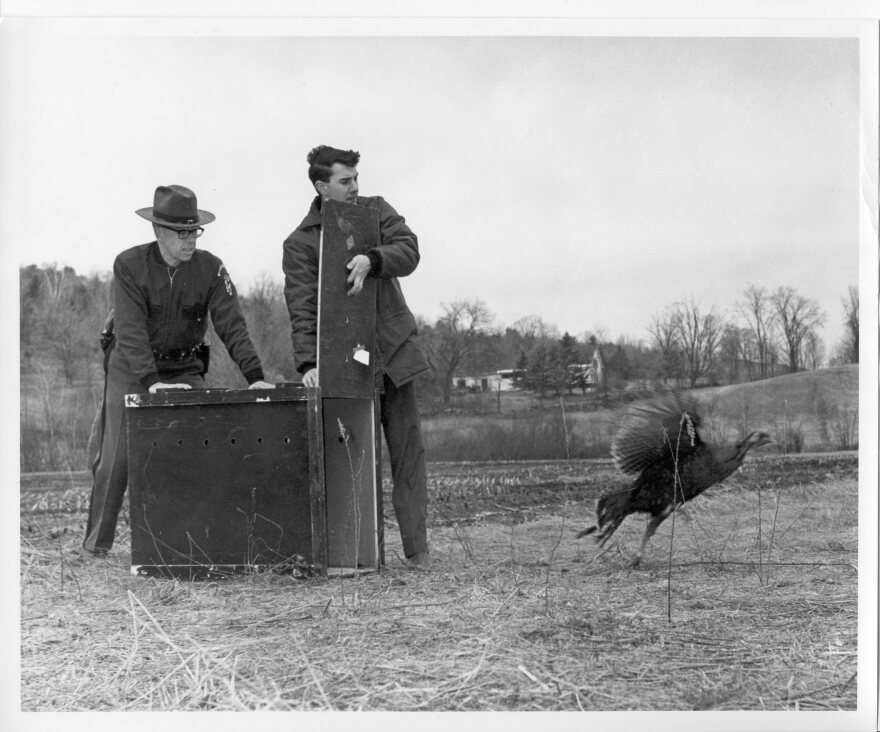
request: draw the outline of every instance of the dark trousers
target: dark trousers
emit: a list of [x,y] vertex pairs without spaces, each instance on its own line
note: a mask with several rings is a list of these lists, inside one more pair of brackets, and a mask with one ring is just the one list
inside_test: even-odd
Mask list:
[[428,500],[425,450],[423,444],[414,381],[398,387],[385,375],[384,380],[384,392],[380,399],[380,418],[390,458],[393,488],[392,501],[400,531],[404,552],[407,557],[428,550],[426,525]]
[[[116,525],[127,487],[127,434],[124,401],[125,394],[146,393],[145,389],[130,370],[124,358],[114,349],[107,364],[103,402],[93,425],[88,448],[91,469],[94,477],[85,539],[82,546],[89,551],[109,550],[114,543]],[[190,363],[181,363],[179,370],[159,373],[164,383],[188,383],[194,388],[204,388],[200,362],[194,360]]]

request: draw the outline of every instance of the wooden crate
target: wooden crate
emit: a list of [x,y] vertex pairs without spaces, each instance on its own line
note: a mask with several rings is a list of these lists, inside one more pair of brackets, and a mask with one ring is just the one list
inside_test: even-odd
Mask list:
[[376,466],[376,432],[373,400],[323,399],[318,391],[296,386],[271,390],[215,390],[167,391],[152,395],[130,395],[126,398],[129,438],[129,482],[132,535],[132,573],[156,576],[212,576],[256,568],[320,573],[377,570],[383,561],[380,479]]

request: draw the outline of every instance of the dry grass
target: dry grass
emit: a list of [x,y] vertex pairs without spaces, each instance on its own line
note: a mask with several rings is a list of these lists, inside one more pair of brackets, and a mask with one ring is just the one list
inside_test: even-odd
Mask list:
[[[556,483],[558,502],[535,513],[504,505],[499,517],[472,522],[446,520],[430,530],[436,570],[416,573],[400,566],[396,524],[386,526],[388,569],[359,578],[296,580],[284,575],[256,574],[219,582],[189,583],[131,577],[128,572],[128,538],[124,532],[109,559],[97,562],[79,555],[83,514],[56,510],[22,513],[22,709],[27,710],[694,710],[853,710],[856,706],[856,460],[849,475],[819,476],[815,482],[763,483],[759,516],[757,487],[747,473],[710,492],[658,530],[640,570],[624,568],[645,527],[638,516],[625,521],[608,552],[596,560],[593,542],[573,539],[574,532],[592,520],[592,503],[577,499],[566,465],[541,464],[527,479]],[[497,484],[523,477],[523,465],[494,466]]]

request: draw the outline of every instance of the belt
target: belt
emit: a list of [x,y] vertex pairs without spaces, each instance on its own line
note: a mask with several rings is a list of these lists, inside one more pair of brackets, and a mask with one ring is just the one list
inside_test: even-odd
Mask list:
[[178,349],[174,349],[162,351],[157,349],[151,349],[155,359],[161,361],[180,361],[198,353],[202,349],[204,348],[205,344],[200,344],[190,348]]

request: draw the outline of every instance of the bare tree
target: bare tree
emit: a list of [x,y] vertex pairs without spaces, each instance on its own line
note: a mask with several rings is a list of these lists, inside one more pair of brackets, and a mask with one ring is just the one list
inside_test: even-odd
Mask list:
[[291,341],[289,335],[290,322],[283,294],[282,282],[265,272],[258,276],[245,295],[240,297],[243,311],[247,321],[249,333],[269,379],[284,379],[293,377],[292,365],[293,361]]
[[740,354],[739,352],[740,366],[745,372],[744,380],[750,380],[762,378],[762,374],[767,374],[769,370],[768,363],[761,363],[768,360],[772,351],[772,345],[768,345],[762,350],[758,345],[754,332],[748,327],[738,327]]
[[738,383],[742,380],[740,370],[742,364],[748,362],[744,357],[748,341],[748,333],[732,324],[727,324],[724,328],[719,345],[719,358],[722,366],[726,368],[727,378],[730,383]]
[[825,348],[824,343],[815,330],[810,330],[806,335],[804,339],[803,354],[803,364],[806,369],[811,370],[815,370],[821,368],[823,364],[825,356]]
[[256,279],[247,292],[246,298],[248,309],[248,331],[255,346],[259,350],[268,345],[276,333],[274,318],[275,305],[282,301],[282,286],[280,282],[276,281],[267,273],[263,272]]
[[805,362],[805,350],[808,340],[808,336],[823,325],[825,317],[815,302],[800,295],[791,287],[780,287],[772,294],[771,299],[782,336],[782,348],[788,361],[789,368],[792,373],[803,369]]
[[684,365],[690,388],[694,388],[698,379],[709,374],[715,366],[724,325],[722,319],[712,310],[704,314],[700,305],[691,298],[677,303],[674,315],[679,345],[684,361]]
[[90,299],[90,304],[88,308],[88,315],[83,325],[85,332],[86,343],[82,354],[84,371],[86,375],[86,383],[95,400],[103,383],[103,359],[100,349],[100,333],[113,306],[112,275],[92,275],[86,283]]
[[518,320],[513,324],[512,329],[520,338],[522,351],[527,353],[534,347],[537,341],[558,338],[558,329],[555,325],[549,324],[539,317],[540,316],[527,316]]
[[668,308],[660,315],[655,315],[647,329],[652,336],[655,344],[660,352],[661,362],[658,377],[663,381],[672,378],[680,378],[682,373],[680,345],[678,339],[677,317],[674,309]]
[[859,291],[857,286],[850,286],[848,289],[848,298],[843,300],[843,304],[845,316],[846,335],[844,341],[843,357],[846,363],[859,363]]
[[464,360],[474,349],[480,334],[491,324],[493,317],[485,304],[480,300],[459,300],[441,305],[445,313],[439,318],[426,343],[430,365],[440,377],[444,403],[448,404],[451,396],[454,375]]
[[754,350],[759,369],[759,378],[768,378],[775,330],[775,315],[770,297],[765,288],[750,283],[744,293],[744,300],[739,303],[739,310],[745,320],[751,336],[750,342],[754,346]]
[[67,385],[72,385],[78,372],[78,364],[83,361],[88,363],[88,356],[93,356],[97,350],[99,328],[95,326],[93,299],[88,287],[69,267],[60,268],[53,266],[42,270],[42,283],[37,289],[39,296],[37,303],[37,322],[41,341],[57,361]]

